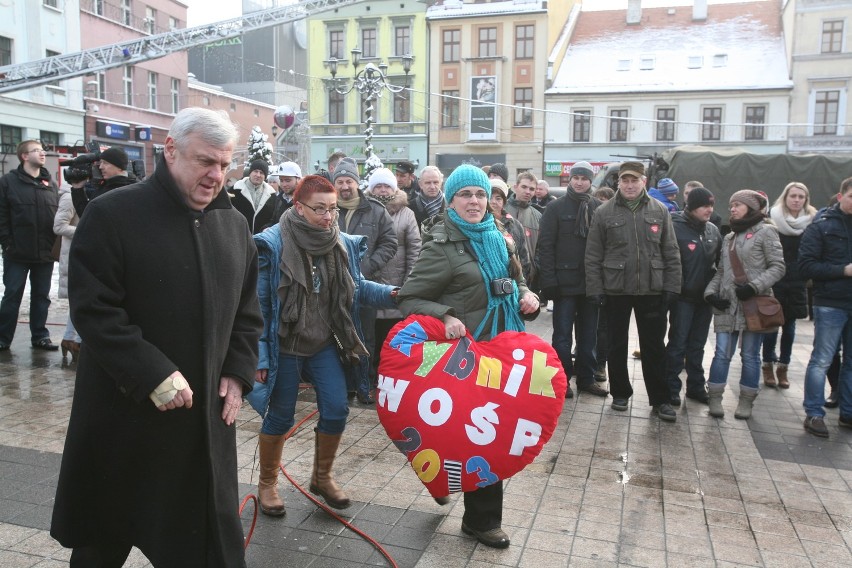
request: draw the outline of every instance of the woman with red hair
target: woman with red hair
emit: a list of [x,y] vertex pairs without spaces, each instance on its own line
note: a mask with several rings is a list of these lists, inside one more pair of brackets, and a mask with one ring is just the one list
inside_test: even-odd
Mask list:
[[280,516],[285,514],[284,503],[277,491],[278,473],[286,434],[293,426],[300,380],[313,383],[320,417],[316,428],[314,466],[309,488],[311,492],[323,497],[329,506],[343,510],[351,501],[333,479],[331,470],[348,416],[347,388],[342,361],[357,361],[359,355],[367,355],[357,314],[361,304],[382,308],[394,307],[393,287],[364,280],[360,272],[360,258],[366,250],[365,237],[342,234],[338,227],[337,193],[331,183],[323,176],[309,175],[300,181],[293,194],[293,206],[282,215],[278,223],[253,237],[258,249],[258,295],[264,320],[264,332],[260,340],[258,368],[254,390],[246,397],[263,418],[259,439],[260,474],[258,492],[261,511],[267,515]]

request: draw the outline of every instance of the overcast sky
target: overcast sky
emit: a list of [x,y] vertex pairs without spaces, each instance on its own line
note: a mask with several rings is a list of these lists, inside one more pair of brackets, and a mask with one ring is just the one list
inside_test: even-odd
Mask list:
[[188,27],[209,23],[221,20],[225,20],[240,16],[242,3],[241,0],[182,0],[188,7]]

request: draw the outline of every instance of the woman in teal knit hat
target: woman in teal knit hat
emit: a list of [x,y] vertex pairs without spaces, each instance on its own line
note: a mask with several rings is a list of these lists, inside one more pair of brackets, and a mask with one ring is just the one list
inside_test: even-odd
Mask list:
[[[525,330],[523,319],[533,319],[539,311],[539,298],[527,288],[512,238],[493,217],[488,204],[491,194],[491,182],[480,168],[462,164],[446,179],[444,189],[447,206],[446,212],[433,218],[434,222],[423,227],[423,247],[411,274],[397,296],[403,315],[418,314],[431,316],[443,320],[447,339],[458,338],[470,333],[476,341],[488,340],[504,330]],[[464,494],[465,511],[462,521],[462,531],[490,547],[505,548],[509,546],[509,536],[501,529],[503,485],[498,482]],[[447,502],[446,497],[438,500],[442,504]]]

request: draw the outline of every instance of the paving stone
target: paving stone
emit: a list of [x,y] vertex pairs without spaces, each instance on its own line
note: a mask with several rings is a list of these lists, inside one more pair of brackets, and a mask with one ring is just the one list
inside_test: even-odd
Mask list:
[[[552,440],[532,465],[505,484],[504,527],[513,542],[507,550],[488,549],[460,532],[463,498],[456,494],[447,507],[437,506],[379,425],[375,410],[353,405],[335,469],[337,478],[355,502],[340,514],[384,545],[399,566],[484,568],[498,566],[541,568],[631,566],[772,566],[852,565],[852,438],[838,431],[830,414],[831,439],[819,441],[802,429],[802,384],[795,383],[789,392],[762,392],[751,421],[709,418],[705,406],[688,402],[679,410],[677,424],[662,424],[651,415],[638,361],[630,369],[636,390],[629,413],[613,413],[605,400],[582,396],[566,404]],[[0,354],[0,566],[66,566],[70,552],[51,539],[47,532],[73,389],[73,368],[63,367],[54,355],[31,353],[24,334],[11,353]],[[375,549],[310,502],[283,479],[280,488],[289,509],[285,518],[260,517],[247,553],[248,566],[362,567],[388,565]],[[260,420],[246,405],[237,425],[240,496],[257,491],[256,443]],[[287,441],[283,460],[288,473],[303,484],[310,476],[313,463],[313,435],[309,425]],[[808,344],[796,342],[792,367],[801,375],[809,357]],[[304,417],[315,409],[315,397],[309,391],[300,395],[296,417]],[[549,339],[551,314],[543,314],[529,329]],[[142,553],[134,549],[127,568],[151,566]],[[733,415],[738,386],[732,385],[724,406]],[[812,322],[799,321],[800,338],[812,333]],[[63,322],[68,302],[51,305]],[[250,524],[251,510],[242,516],[245,528]],[[731,374],[739,374],[739,361],[734,361]],[[705,369],[712,357],[712,349],[705,353]]]

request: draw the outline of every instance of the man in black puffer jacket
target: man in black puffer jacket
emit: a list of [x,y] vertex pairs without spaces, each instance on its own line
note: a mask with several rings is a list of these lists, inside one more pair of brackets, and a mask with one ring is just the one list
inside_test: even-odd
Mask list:
[[54,261],[51,253],[56,237],[53,231],[53,223],[58,205],[58,190],[45,166],[46,154],[40,142],[28,139],[18,145],[17,150],[20,166],[0,179],[0,243],[3,255],[3,281],[5,289],[0,310],[0,351],[8,350],[15,334],[18,315],[28,275],[31,282],[30,327],[32,348],[50,351],[59,349],[51,342],[46,324],[50,302],[49,297]]
[[666,379],[671,392],[671,404],[680,407],[682,382],[679,376],[685,365],[687,372],[686,397],[706,404],[708,400],[705,384],[705,377],[702,361],[712,319],[712,307],[704,301],[704,291],[716,272],[722,241],[720,231],[709,219],[713,211],[714,195],[702,186],[691,190],[687,199],[684,211],[672,213],[672,222],[680,253],[682,272],[681,294],[671,305],[669,317],[670,321],[666,351]]
[[[600,202],[589,194],[593,172],[591,164],[581,160],[570,169],[571,178],[566,195],[552,202],[545,210],[539,226],[540,230],[537,250],[540,284],[545,297],[554,301],[552,344],[568,377],[577,372],[577,390],[597,396],[607,397],[608,392],[596,384],[594,376],[596,365],[595,348],[600,306],[586,301],[586,277],[584,260],[588,233],[592,217]],[[576,368],[572,361],[572,333],[576,329],[577,355]]]
[[78,217],[82,217],[84,211],[90,201],[112,190],[129,185],[137,181],[135,177],[128,175],[129,158],[123,149],[116,147],[111,147],[102,152],[97,166],[101,173],[103,178],[100,184],[95,185],[90,196],[86,191],[86,187],[72,188],[72,202]]

